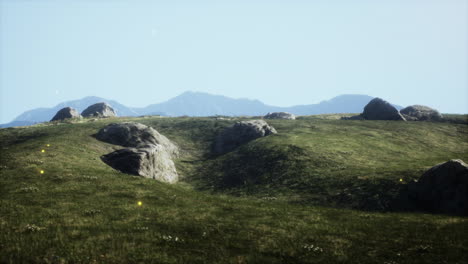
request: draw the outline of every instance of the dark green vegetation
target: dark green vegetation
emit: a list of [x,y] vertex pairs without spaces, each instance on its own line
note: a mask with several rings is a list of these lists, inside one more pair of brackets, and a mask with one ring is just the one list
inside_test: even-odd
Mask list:
[[[0,130],[1,153],[0,164],[0,263],[463,263],[468,256],[468,218],[396,211],[392,201],[405,183],[419,177],[429,167],[453,158],[468,160],[468,126],[464,124],[418,122],[356,121],[328,120],[324,117],[310,117],[299,120],[269,120],[279,133],[249,143],[230,153],[217,157],[209,155],[215,134],[235,121],[204,118],[155,118],[109,119],[71,124],[47,125]],[[176,165],[183,179],[182,183],[171,185],[119,173],[104,164],[98,157],[113,150],[116,146],[97,141],[91,136],[108,123],[134,120],[152,126],[180,146],[182,154]]]
[[453,123],[464,124],[468,124],[468,115],[450,114],[444,114],[443,117],[444,117],[442,121],[442,122]]

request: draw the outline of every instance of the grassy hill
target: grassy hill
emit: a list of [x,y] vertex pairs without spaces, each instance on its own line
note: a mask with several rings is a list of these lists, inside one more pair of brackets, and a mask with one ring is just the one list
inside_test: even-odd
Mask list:
[[[417,178],[429,167],[453,158],[468,160],[468,126],[464,124],[419,122],[353,121],[333,120],[333,116],[314,116],[295,120],[269,120],[279,133],[249,143],[223,156],[213,156],[210,151],[216,133],[237,121],[208,118],[118,118],[74,123],[50,124],[0,130],[1,153],[0,162],[0,263],[463,263],[468,256],[468,218],[399,211],[395,199],[408,182]],[[99,157],[118,147],[96,140],[92,135],[109,123],[130,120],[150,125],[180,146],[182,154],[176,165],[182,179],[181,183],[172,185],[119,173],[103,163]]]

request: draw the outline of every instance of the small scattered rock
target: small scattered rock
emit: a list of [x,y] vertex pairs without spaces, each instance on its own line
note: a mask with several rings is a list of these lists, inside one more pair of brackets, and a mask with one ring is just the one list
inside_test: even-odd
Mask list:
[[296,119],[295,115],[290,113],[284,112],[272,112],[274,113],[269,113],[263,117],[266,119],[283,119],[294,120]]
[[81,116],[76,109],[69,107],[65,107],[58,111],[55,116],[50,120],[52,121],[56,121],[73,118],[81,118]]
[[221,154],[229,152],[241,145],[258,138],[266,136],[277,133],[276,130],[263,120],[253,120],[247,121],[236,122],[233,126],[229,127],[224,130],[218,135],[214,144],[213,150],[215,154]]
[[101,117],[99,118],[106,117],[113,117],[117,116],[113,108],[108,104],[104,102],[100,102],[102,103],[97,103],[90,106],[84,110],[81,114],[84,117]]
[[24,227],[23,232],[26,232],[31,233],[41,231],[45,229],[45,227],[40,227],[34,224],[28,224]]

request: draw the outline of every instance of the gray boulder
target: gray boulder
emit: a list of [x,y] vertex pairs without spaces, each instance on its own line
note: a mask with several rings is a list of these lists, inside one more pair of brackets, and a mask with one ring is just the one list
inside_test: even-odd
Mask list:
[[276,130],[263,120],[253,120],[249,121],[245,121],[237,122],[234,125],[223,130],[217,137],[214,144],[213,150],[215,154],[221,154],[229,152],[233,150],[239,146],[256,139],[262,137],[277,133]]
[[148,145],[162,145],[168,153],[175,157],[178,156],[178,147],[167,138],[151,127],[149,127],[140,123],[130,122],[124,122],[122,123],[112,123],[103,128],[96,134],[96,138],[102,141],[113,144],[120,145],[126,147],[140,147]]
[[296,119],[295,115],[290,113],[284,112],[272,112],[274,113],[269,113],[263,117],[266,119],[285,119],[294,120]]
[[379,98],[375,98],[369,102],[364,108],[362,115],[363,118],[369,120],[399,120],[406,121],[405,119],[396,108],[386,101]]
[[55,115],[51,120],[52,121],[56,121],[73,118],[81,118],[81,116],[76,109],[69,107],[65,107],[58,111]]
[[84,117],[113,117],[117,116],[113,108],[108,104],[104,102],[100,102],[102,103],[97,103],[90,106],[84,110],[81,114]]
[[413,105],[405,108],[400,111],[401,114],[409,121],[438,121],[442,120],[443,116],[436,110],[426,106],[420,105]]
[[145,177],[168,183],[174,183],[178,181],[178,175],[174,163],[171,158],[171,155],[160,145],[150,145],[140,148],[129,148],[118,150],[102,156],[101,159],[111,167],[124,173]]
[[459,215],[468,215],[468,165],[461,160],[454,159],[444,163],[434,166],[423,174],[417,182],[413,183],[408,186],[410,198],[416,203],[417,208],[427,211],[438,213],[454,214]]
[[139,123],[128,122],[118,124],[114,123],[110,124],[103,128],[96,134],[96,138],[100,140],[108,143],[120,145],[128,148],[123,149],[101,156],[102,160],[111,167],[125,173],[146,177],[169,183],[175,183],[178,179],[178,175],[172,158],[178,157],[178,147],[164,136],[158,133],[155,129]]

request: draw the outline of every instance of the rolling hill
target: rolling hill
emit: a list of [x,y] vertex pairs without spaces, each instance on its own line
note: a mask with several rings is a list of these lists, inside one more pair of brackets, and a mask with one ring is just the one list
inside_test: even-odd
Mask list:
[[[212,141],[222,129],[241,119],[144,117],[102,119],[95,121],[88,119],[64,123],[47,123],[21,128],[0,129],[0,263],[7,263],[462,263],[468,256],[468,240],[464,231],[468,226],[467,217],[400,211],[398,207],[392,207],[392,201],[406,183],[418,178],[429,167],[452,158],[468,159],[468,128],[466,124],[414,122],[333,120],[339,115],[305,117],[298,120],[274,120],[268,121],[279,133],[252,141],[222,156],[211,155]],[[106,165],[98,158],[116,148],[112,145],[97,140],[92,136],[109,122],[135,121],[151,126],[177,144],[181,150],[181,156],[175,162],[182,181],[172,185],[119,173]]]

